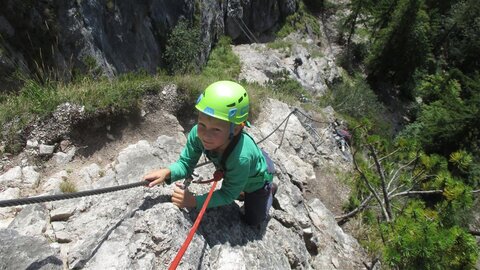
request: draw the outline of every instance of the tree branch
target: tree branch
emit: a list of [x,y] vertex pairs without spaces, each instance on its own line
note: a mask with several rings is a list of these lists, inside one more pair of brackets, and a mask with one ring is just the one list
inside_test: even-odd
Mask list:
[[[433,175],[425,175],[424,177],[420,178],[419,177],[426,172],[423,170],[413,177],[412,182],[413,182],[410,188],[409,188],[404,191],[409,191],[413,189],[416,185],[416,184],[422,180],[432,176],[435,176]],[[394,188],[390,191],[389,192],[389,196],[395,192],[396,190],[400,189],[406,185],[405,183]]]
[[480,236],[480,231],[473,230],[469,230],[469,233],[475,236]]
[[379,157],[379,161],[383,161],[381,160],[385,159],[390,156],[394,154],[400,150],[400,148],[397,148],[397,149],[386,155],[380,158]]
[[[389,198],[392,199],[395,197],[400,196],[405,196],[427,194],[442,194],[443,192],[443,190],[435,190],[417,191],[408,190],[406,191],[397,193],[390,196]],[[474,190],[470,192],[473,194],[480,193],[480,190]]]
[[345,214],[340,216],[336,216],[335,219],[336,219],[338,224],[342,224],[343,223],[350,218],[354,216],[361,211],[366,208],[373,197],[373,196],[371,193],[367,198],[363,200],[361,204],[356,208],[348,213]]
[[396,172],[395,172],[387,186],[387,189],[389,189],[391,185],[396,178],[399,172],[405,168],[411,165],[411,163],[415,162],[415,160],[419,157],[417,156],[406,164],[397,169]]
[[355,151],[352,158],[354,165],[355,168],[360,175],[362,179],[363,179],[369,190],[373,195],[379,204],[380,208],[381,206],[383,217],[387,220],[389,220],[389,217],[387,212],[383,204],[381,199],[377,193],[372,186],[365,174],[360,169],[355,159],[355,156],[357,152]]
[[393,199],[394,197],[401,196],[420,195],[418,194],[442,194],[443,192],[443,190],[428,190],[424,191],[409,191],[401,192],[394,194],[390,196],[390,199]]

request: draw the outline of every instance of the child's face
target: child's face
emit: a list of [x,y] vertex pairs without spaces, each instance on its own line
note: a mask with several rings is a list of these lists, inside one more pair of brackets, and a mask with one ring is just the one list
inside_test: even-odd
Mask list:
[[199,113],[198,120],[198,130],[197,128],[198,135],[205,149],[218,152],[223,152],[228,144],[229,140],[230,127],[230,123],[228,122],[211,117],[203,113]]

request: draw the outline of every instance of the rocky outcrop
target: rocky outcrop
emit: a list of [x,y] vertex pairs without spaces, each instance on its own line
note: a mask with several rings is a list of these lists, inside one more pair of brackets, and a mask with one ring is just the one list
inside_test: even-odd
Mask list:
[[[340,68],[335,63],[335,55],[328,48],[320,47],[316,44],[314,40],[307,38],[303,44],[296,41],[305,39],[298,35],[300,34],[294,33],[281,40],[286,48],[272,49],[265,44],[249,44],[234,46],[233,49],[238,56],[242,63],[242,69],[239,77],[249,82],[255,82],[264,85],[275,77],[275,73],[286,72],[291,79],[296,80],[307,90],[315,96],[320,96],[325,94],[329,86],[341,78]],[[301,60],[301,65],[295,67],[294,63],[297,58]]]
[[[258,228],[252,228],[241,222],[238,212],[242,209],[242,201],[226,206],[208,210],[180,265],[180,269],[361,269],[365,253],[354,238],[344,233],[336,223],[330,211],[318,199],[306,200],[301,184],[318,184],[313,167],[331,165],[342,160],[335,150],[335,142],[327,139],[321,145],[305,128],[305,122],[295,114],[291,114],[287,127],[283,126],[259,145],[270,153],[278,169],[274,181],[280,185],[268,220]],[[5,268],[26,268],[30,266],[45,266],[47,270],[59,268],[62,264],[71,269],[166,269],[182,244],[199,211],[179,209],[170,202],[171,186],[151,188],[138,188],[101,195],[28,206],[4,208],[1,217],[0,241],[7,244],[0,249],[0,261]],[[72,172],[59,172],[42,176],[37,190],[41,193],[48,193],[57,188],[51,178],[67,177],[75,180],[79,190],[138,182],[146,172],[169,164],[177,158],[186,140],[182,131],[171,135],[161,135],[154,141],[142,140],[123,149],[112,163],[102,166],[91,162]],[[269,100],[262,106],[263,110],[255,125],[247,131],[258,140],[265,138],[289,114],[292,108],[275,100]],[[15,187],[14,176],[23,177],[16,171],[2,177],[9,180],[8,185],[0,186],[1,194]],[[200,177],[206,178],[211,176],[214,168],[204,165],[196,170]],[[209,187],[205,185],[191,185],[190,190],[197,193],[207,192]],[[11,255],[21,251],[26,254],[11,260]],[[182,130],[178,121],[173,129]]]
[[169,33],[181,17],[192,21],[195,15],[199,21],[203,48],[200,57],[201,63],[205,63],[214,42],[223,34],[229,35],[235,40],[240,41],[246,39],[239,29],[250,29],[259,39],[273,31],[286,16],[295,12],[297,0],[279,0],[261,1],[233,0],[227,1],[205,0],[200,1],[186,0],[130,1],[123,0],[93,1],[65,1],[49,0],[47,1],[5,1],[0,12],[0,33],[1,37],[0,54],[0,79],[2,91],[15,87],[19,81],[13,77],[16,71],[34,74],[40,80],[48,78],[63,79],[76,75],[79,71],[110,76],[126,72],[142,70],[149,72],[156,72],[158,67],[164,66],[163,54]]
[[[2,241],[2,246],[3,251],[1,253],[2,260],[0,260],[0,269],[56,269],[60,270],[63,269],[63,263],[60,258],[59,246],[54,244],[54,245],[49,244],[47,240],[43,238],[19,235],[17,231],[8,229],[0,230],[0,238]],[[11,248],[3,249],[4,246]]]

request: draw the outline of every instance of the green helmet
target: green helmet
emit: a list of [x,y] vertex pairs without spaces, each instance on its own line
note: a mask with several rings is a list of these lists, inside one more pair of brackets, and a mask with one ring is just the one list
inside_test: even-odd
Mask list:
[[195,107],[200,111],[212,117],[236,124],[240,124],[247,121],[249,109],[249,98],[247,92],[240,84],[230,81],[218,81],[208,86],[203,93],[199,96]]

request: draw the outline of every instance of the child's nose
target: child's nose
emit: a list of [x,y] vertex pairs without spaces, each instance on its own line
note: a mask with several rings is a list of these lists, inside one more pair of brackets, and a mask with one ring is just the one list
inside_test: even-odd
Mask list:
[[209,130],[209,131],[206,132],[206,137],[208,138],[212,138],[214,136],[214,132]]

